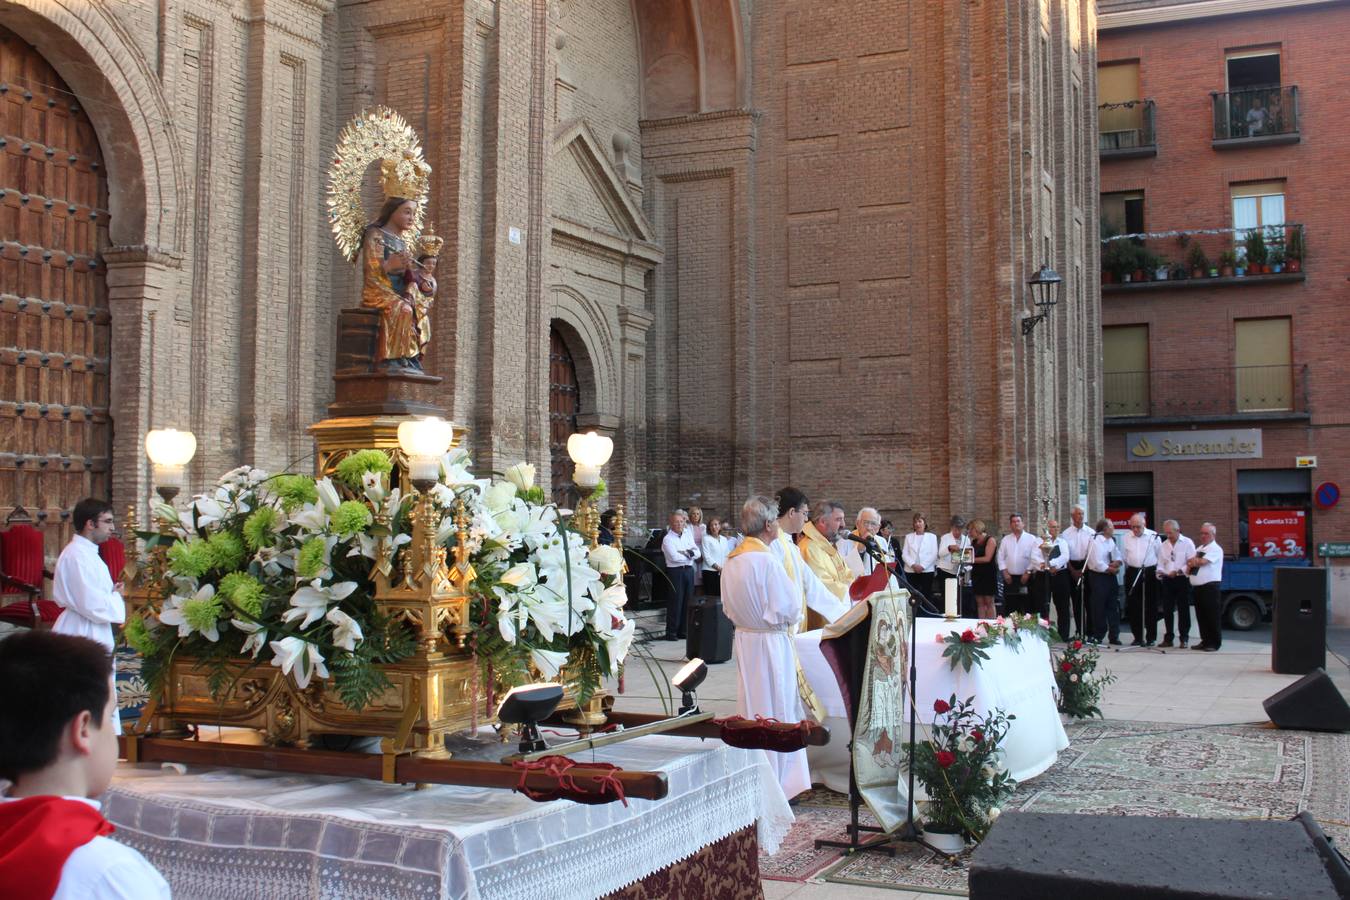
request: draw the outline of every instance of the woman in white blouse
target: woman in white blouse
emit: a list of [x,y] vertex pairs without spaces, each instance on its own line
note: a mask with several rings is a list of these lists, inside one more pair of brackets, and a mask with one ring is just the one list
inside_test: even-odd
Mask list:
[[720,579],[722,568],[725,564],[733,545],[731,539],[722,533],[722,520],[718,517],[714,517],[708,522],[707,532],[702,541],[703,555],[702,576],[705,596],[720,596]]
[[[703,539],[707,532],[707,526],[704,521],[703,511],[698,505],[688,507],[689,527],[692,533],[695,545],[701,553],[703,546]],[[696,592],[703,584],[703,568],[695,571],[695,584]]]

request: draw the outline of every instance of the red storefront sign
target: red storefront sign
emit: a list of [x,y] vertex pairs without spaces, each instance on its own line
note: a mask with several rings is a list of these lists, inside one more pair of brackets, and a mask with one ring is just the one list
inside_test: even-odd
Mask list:
[[1305,510],[1289,508],[1248,509],[1248,540],[1250,556],[1268,558],[1301,558],[1307,556],[1307,519]]
[[1147,514],[1145,510],[1133,509],[1107,509],[1104,514],[1112,523],[1115,530],[1128,530],[1129,526],[1129,520],[1136,514]]

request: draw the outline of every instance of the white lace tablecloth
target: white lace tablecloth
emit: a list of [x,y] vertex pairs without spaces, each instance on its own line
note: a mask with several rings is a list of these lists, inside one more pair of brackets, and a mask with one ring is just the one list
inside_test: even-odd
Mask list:
[[[933,720],[933,704],[936,699],[949,700],[954,693],[960,700],[972,697],[980,714],[997,708],[1016,717],[1002,743],[1005,765],[1015,780],[1024,781],[1041,774],[1057,760],[1058,752],[1070,746],[1053,695],[1054,681],[1048,644],[1039,638],[1024,638],[1019,649],[1012,649],[1000,642],[986,650],[990,658],[966,672],[960,667],[953,671],[943,654],[945,646],[936,642],[937,637],[976,626],[978,619],[960,619],[950,623],[938,618],[917,619],[917,700],[919,729]],[[847,733],[846,714],[837,679],[819,648],[819,630],[798,634],[796,645],[804,673],[831,717],[841,717]],[[847,790],[847,755],[836,759],[837,749],[848,742],[836,739],[824,747],[810,749],[814,776],[817,768],[816,753],[824,753],[818,768],[825,772],[843,770]]]
[[371,781],[200,768],[181,776],[156,766],[122,764],[104,800],[104,813],[117,827],[116,838],[141,850],[167,878],[177,899],[276,900],[283,898],[409,898],[557,900],[597,897],[634,883],[755,822],[760,848],[773,852],[794,818],[762,751],[740,750],[715,741],[651,736],[573,756],[579,761],[606,761],[630,770],[660,770],[667,774],[670,795],[658,802],[638,799],[593,806],[564,801],[537,803],[508,790],[437,785],[421,790]]

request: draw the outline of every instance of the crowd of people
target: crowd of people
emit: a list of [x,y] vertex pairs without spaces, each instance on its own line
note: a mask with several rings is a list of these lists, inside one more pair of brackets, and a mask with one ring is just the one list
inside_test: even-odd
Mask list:
[[[1072,507],[1068,528],[1050,518],[1041,537],[1031,532],[1020,512],[1009,516],[1006,533],[998,534],[982,519],[953,516],[942,533],[930,530],[926,515],[914,513],[910,531],[902,535],[871,506],[859,509],[849,530],[844,505],[827,499],[810,506],[801,490],[789,487],[776,494],[779,548],[795,547],[802,564],[833,597],[845,601],[850,582],[882,563],[894,571],[900,583],[918,598],[918,615],[940,615],[948,581],[957,580],[960,616],[986,618],[1013,612],[1053,617],[1061,637],[1122,646],[1121,623],[1128,623],[1133,646],[1217,650],[1222,646],[1220,585],[1224,556],[1213,523],[1202,524],[1198,543],[1183,534],[1176,519],[1165,520],[1161,534],[1148,527],[1145,514],[1134,514],[1121,541],[1110,519],[1101,518],[1090,528],[1081,507]],[[721,595],[722,570],[746,533],[717,515],[706,520],[700,507],[673,510],[659,544],[670,584],[665,634],[667,641],[686,638],[688,614],[696,594]],[[825,620],[807,599],[803,630],[822,626]],[[1200,641],[1191,646],[1192,610]]]

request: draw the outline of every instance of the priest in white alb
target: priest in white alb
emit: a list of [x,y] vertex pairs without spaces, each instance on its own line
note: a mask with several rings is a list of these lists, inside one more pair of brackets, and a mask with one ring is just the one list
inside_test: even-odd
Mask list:
[[851,603],[846,599],[842,599],[828,588],[806,562],[796,542],[797,535],[802,532],[809,519],[810,505],[803,492],[793,487],[786,487],[778,492],[777,500],[778,516],[778,531],[776,539],[770,543],[770,549],[785,569],[788,575],[798,587],[803,613],[802,631],[814,630],[835,620],[849,610]]
[[[750,718],[761,716],[787,722],[801,721],[806,713],[799,690],[798,665],[792,636],[803,614],[801,591],[770,548],[779,534],[777,507],[771,498],[756,495],[745,502],[740,515],[744,540],[730,554],[721,577],[723,611],[735,626],[734,650],[738,682],[738,714]],[[811,781],[805,749],[788,753],[766,754],[788,799],[810,788]]]

